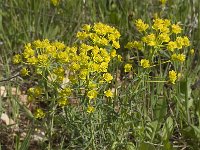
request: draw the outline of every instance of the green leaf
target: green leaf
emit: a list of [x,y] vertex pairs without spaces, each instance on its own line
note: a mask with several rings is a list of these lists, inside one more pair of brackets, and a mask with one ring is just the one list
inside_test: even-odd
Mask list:
[[146,143],[142,142],[139,147],[138,150],[155,150],[155,149],[154,145],[150,144],[151,143]]
[[128,142],[126,146],[126,149],[129,150],[136,150],[136,149],[135,145],[131,142]]
[[173,125],[173,119],[170,117],[168,117],[163,127],[162,132],[162,138],[164,141],[168,140],[171,135],[173,131],[174,126]]

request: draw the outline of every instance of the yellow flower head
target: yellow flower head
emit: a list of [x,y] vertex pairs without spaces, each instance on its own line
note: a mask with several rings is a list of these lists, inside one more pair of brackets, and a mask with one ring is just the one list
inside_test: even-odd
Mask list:
[[190,52],[191,55],[193,55],[195,51],[193,50],[195,49],[191,49]]
[[181,48],[185,45],[184,41],[184,38],[180,37],[177,37],[176,40],[177,48],[179,49],[183,49]]
[[171,56],[172,60],[176,61],[183,62],[185,61],[186,57],[184,54],[174,54]]
[[187,36],[184,36],[183,38],[183,42],[184,44],[183,45],[187,47],[190,46],[190,42]]
[[112,45],[115,49],[119,49],[120,47],[119,41],[113,41]]
[[86,69],[82,69],[81,71],[80,69],[79,77],[80,79],[85,80],[86,80],[88,74],[88,70]]
[[107,62],[102,62],[99,66],[99,72],[107,72],[108,64]]
[[28,90],[28,95],[36,97],[40,96],[42,93],[42,89],[38,86],[30,88]]
[[93,89],[97,87],[97,84],[91,81],[89,81],[89,86],[88,84],[89,89]]
[[132,65],[131,64],[127,64],[124,66],[125,72],[130,72],[132,68]]
[[149,25],[144,23],[142,20],[143,19],[140,19],[136,20],[135,24],[138,31],[141,32],[146,31],[146,30],[149,26]]
[[103,76],[104,80],[109,83],[111,83],[111,82],[113,79],[112,75],[109,73],[104,73]]
[[121,62],[122,60],[122,56],[121,55],[117,55],[117,60]]
[[130,49],[134,48],[140,50],[144,49],[143,48],[143,43],[139,41],[134,41],[132,42],[128,42],[125,47],[126,48]]
[[151,46],[155,46],[156,44],[156,35],[152,33],[148,35],[143,37],[142,40],[143,42],[147,43],[147,45]]
[[20,74],[23,76],[28,76],[30,71],[28,69],[24,67],[24,68],[21,69]]
[[170,20],[166,19],[155,18],[157,19],[153,20],[154,23],[153,24],[152,28],[157,31],[160,30],[161,33],[169,33],[169,31],[170,31],[168,27],[172,24],[171,23]]
[[39,57],[37,58],[38,62],[41,67],[45,67],[49,65],[49,59],[47,54],[42,54],[37,56]]
[[61,0],[51,0],[51,1],[54,6],[58,6],[59,5],[59,1]]
[[27,44],[26,46],[25,44],[25,49],[23,53],[24,58],[26,58],[26,59],[30,57],[34,56],[35,52],[31,47],[31,45]]
[[163,6],[164,5],[165,5],[167,1],[168,0],[159,0]]
[[165,42],[169,42],[170,40],[169,34],[165,33],[161,33],[161,35],[160,33],[158,37],[159,39],[162,43]]
[[186,58],[187,57],[183,54],[178,54],[177,56],[177,60],[181,62],[184,62]]
[[69,104],[69,102],[67,98],[61,97],[60,100],[59,98],[57,102],[59,106],[63,107]]
[[174,70],[170,70],[172,71],[169,71],[169,82],[173,84],[175,84],[175,82],[177,79],[177,74]]
[[150,67],[149,60],[145,59],[141,59],[141,63],[140,61],[142,67],[145,68],[149,68]]
[[35,110],[34,117],[37,119],[41,119],[45,117],[45,114],[42,109],[38,108]]
[[12,60],[13,64],[19,64],[22,60],[21,59],[21,55],[17,54],[14,56],[13,56]]
[[87,32],[89,32],[91,28],[91,26],[87,24],[83,25],[82,29]]
[[93,113],[95,110],[96,109],[92,106],[88,106],[87,111],[89,113]]
[[38,61],[38,59],[34,56],[27,59],[27,64],[32,65],[36,65]]
[[167,49],[173,52],[175,48],[176,50],[177,47],[177,43],[172,41],[170,41],[167,45]]
[[71,95],[72,91],[69,87],[67,87],[65,88],[60,91],[59,90],[59,95],[62,97],[66,97]]
[[172,27],[172,33],[179,34],[177,33],[181,33],[181,29],[182,30],[180,26],[178,24],[174,24],[170,27]]
[[97,96],[98,92],[95,90],[91,90],[89,91],[88,91],[87,95],[90,100],[93,99],[95,99]]
[[111,50],[110,54],[111,58],[113,58],[117,56],[116,51],[117,50],[112,49],[114,50]]
[[110,90],[106,90],[108,91],[104,91],[105,96],[108,97],[113,97],[113,92]]

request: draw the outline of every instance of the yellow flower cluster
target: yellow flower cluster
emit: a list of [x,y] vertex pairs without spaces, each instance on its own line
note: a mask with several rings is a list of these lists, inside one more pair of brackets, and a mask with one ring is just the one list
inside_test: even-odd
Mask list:
[[149,68],[150,67],[149,60],[145,59],[141,59],[141,63],[140,61],[142,67],[145,68]]
[[172,82],[170,83],[175,84],[175,82],[177,79],[177,74],[174,70],[170,70],[172,71],[169,71],[169,82]]
[[[33,74],[33,76],[37,76],[38,80],[44,81],[48,83],[46,87],[33,87],[28,90],[28,95],[30,100],[38,100],[41,95],[42,95],[42,91],[47,91],[47,90],[54,92],[53,94],[56,95],[56,100],[58,105],[63,107],[69,104],[69,99],[72,95],[74,91],[73,88],[76,84],[84,90],[85,94],[89,100],[89,106],[93,104],[92,100],[96,99],[98,95],[98,88],[103,85],[111,83],[113,77],[108,71],[109,64],[111,60],[115,58],[115,56],[117,60],[121,55],[117,55],[116,51],[119,47],[119,41],[120,33],[113,27],[106,25],[102,23],[97,23],[92,26],[90,25],[84,25],[81,31],[77,33],[77,37],[82,41],[75,46],[71,47],[65,45],[64,43],[56,41],[51,43],[48,39],[32,41],[32,43],[28,43],[24,46],[24,50],[21,55],[18,54],[13,57],[13,64],[20,64],[24,65],[20,73],[23,76],[28,76],[29,74]],[[108,90],[105,94],[106,97],[112,97]],[[26,69],[30,67],[30,70]],[[54,90],[52,91],[52,87]]]
[[146,30],[149,26],[149,25],[144,23],[142,20],[143,19],[139,19],[135,21],[137,22],[135,24],[138,31],[141,32],[146,31]]
[[124,69],[125,72],[130,72],[132,68],[132,65],[130,64],[125,64]]
[[[166,19],[157,18],[153,20],[152,24],[148,24],[144,23],[145,22],[140,19],[136,20],[135,23],[136,28],[140,33],[142,32],[144,36],[141,37],[140,40],[134,40],[126,44],[125,48],[132,50],[133,48],[133,54],[132,58],[137,58],[137,62],[139,57],[141,57],[144,59],[139,60],[140,64],[140,66],[144,68],[149,68],[150,66],[150,62],[152,67],[159,65],[157,64],[162,64],[166,62],[171,63],[178,62],[176,66],[177,66],[178,69],[178,66],[182,65],[186,58],[186,54],[187,54],[186,48],[190,46],[190,42],[187,36],[183,36],[179,35],[182,34],[182,29],[179,23],[172,23],[170,20]],[[172,76],[173,72],[169,74],[171,75],[170,79],[171,83],[175,83],[174,77],[172,81]],[[161,3],[165,3],[167,1],[160,1]],[[128,66],[125,66],[125,71],[127,70]],[[158,60],[158,58],[162,58],[162,60]],[[164,60],[164,62],[161,61]]]
[[39,108],[38,107],[35,111],[34,116],[36,119],[41,119],[45,117],[45,114],[43,110]]
[[184,62],[186,57],[184,54],[173,54],[171,57],[172,60],[175,61]]
[[92,41],[95,45],[106,47],[104,46],[111,46],[115,48],[116,49],[120,48],[119,39],[120,35],[121,36],[118,30],[113,27],[106,25],[102,23],[95,23],[94,26],[86,25],[83,26],[81,31],[77,33],[77,37],[81,40],[88,40]]

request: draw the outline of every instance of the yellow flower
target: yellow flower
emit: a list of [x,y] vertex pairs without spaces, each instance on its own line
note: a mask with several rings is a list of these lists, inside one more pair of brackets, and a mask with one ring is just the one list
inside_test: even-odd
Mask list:
[[90,72],[98,72],[99,69],[99,65],[96,63],[91,63],[90,68]]
[[41,119],[45,117],[45,114],[42,109],[38,108],[35,110],[34,117],[37,119]]
[[82,69],[81,71],[80,69],[79,77],[80,79],[85,80],[86,80],[88,74],[88,70],[86,69]]
[[177,79],[177,74],[174,70],[170,70],[172,71],[169,71],[169,82],[173,84],[175,84],[175,82]]
[[51,1],[54,6],[58,6],[59,5],[59,1],[61,0],[51,0]]
[[96,109],[92,106],[88,106],[87,111],[89,113],[93,113],[95,110]]
[[[57,41],[56,41],[51,44],[51,45],[56,47],[58,51],[59,50],[60,51],[65,49],[65,44],[61,42]],[[48,43],[48,41],[46,42]],[[46,44],[48,45],[50,44]],[[45,45],[45,47],[46,47],[46,46]]]
[[42,89],[40,87],[36,86],[36,87],[29,88],[28,91],[28,95],[36,97],[39,97],[42,93]]
[[28,69],[24,67],[24,68],[21,69],[20,74],[23,76],[28,76],[30,71]]
[[118,41],[113,41],[112,45],[115,49],[119,49],[120,47],[120,45]]
[[22,60],[21,59],[21,55],[17,54],[14,56],[13,56],[12,60],[13,64],[19,64]]
[[33,65],[37,64],[38,60],[35,56],[31,56],[33,57],[27,58],[27,62],[29,65]]
[[170,40],[169,34],[165,33],[161,33],[158,37],[161,41],[162,43],[165,42],[169,42]]
[[78,79],[77,80],[77,76],[73,75],[69,75],[69,78],[70,82],[74,84],[77,83]]
[[183,54],[178,54],[177,56],[177,60],[181,62],[184,62],[186,58],[187,57]]
[[161,33],[169,33],[170,30],[169,30],[168,26],[172,25],[171,24],[170,20],[166,19],[164,20],[159,18],[155,18],[157,19],[153,20],[154,24],[153,24],[152,28],[157,31],[160,30]]
[[93,89],[97,87],[97,84],[92,82],[93,81],[89,81],[89,83],[88,87],[91,89]]
[[172,27],[172,33],[179,34],[177,33],[181,33],[181,29],[182,30],[180,26],[178,24],[174,24],[170,27]]
[[63,68],[62,67],[58,67],[58,68],[53,69],[53,73],[55,73],[57,75],[64,75],[64,71],[65,72]]
[[103,76],[104,80],[109,83],[111,83],[111,82],[113,79],[112,75],[109,73],[104,73]]
[[143,43],[139,41],[134,41],[132,42],[128,42],[125,47],[126,48],[130,49],[134,48],[140,50],[144,49],[143,48]]
[[41,67],[45,67],[49,65],[49,59],[47,54],[40,54],[42,55],[38,55],[38,59],[37,59],[39,64]]
[[177,43],[172,41],[170,41],[167,45],[167,49],[173,52],[175,48],[176,50],[177,47]]
[[117,56],[116,52],[117,51],[113,49],[112,51],[111,49],[110,56],[113,58]]
[[159,0],[163,6],[164,5],[165,5],[167,1],[168,0]]
[[175,60],[182,62],[184,62],[186,58],[187,57],[183,54],[174,54],[171,56],[172,60],[177,61]]
[[106,90],[108,91],[104,91],[105,96],[108,97],[113,97],[113,92],[110,90]]
[[26,47],[23,53],[24,58],[26,58],[26,59],[30,57],[33,57],[35,53],[33,49],[30,49],[32,48],[26,45],[25,47]]
[[108,64],[109,63],[103,62],[99,65],[99,72],[107,72]]
[[59,90],[59,95],[62,97],[66,97],[71,95],[72,91],[69,87],[67,87],[65,88],[60,91]]
[[89,91],[88,91],[87,95],[90,100],[93,99],[95,99],[97,96],[98,92],[95,90],[91,90]]
[[143,42],[147,43],[147,45],[151,46],[155,46],[156,44],[156,38],[155,34],[152,33],[148,35],[143,37],[142,40]]
[[156,19],[152,21],[154,22],[154,23],[152,27],[154,29],[157,31],[157,30],[161,30],[164,26],[164,20],[159,18]]
[[193,50],[195,49],[191,49],[190,52],[191,55],[193,55],[195,51]]
[[[176,40],[177,48],[179,49],[183,49],[181,48],[185,45],[184,40],[182,37],[177,37]],[[186,39],[185,38],[185,40],[186,40]]]
[[63,98],[63,97],[59,99],[58,98],[58,102],[57,100],[58,105],[62,107],[68,105],[69,103],[68,99],[67,98]]
[[87,32],[89,32],[91,28],[91,26],[87,24],[83,25],[82,29]]
[[101,38],[99,42],[100,43],[105,46],[107,46],[109,41],[105,38]]
[[84,31],[82,32],[77,32],[76,37],[81,40],[87,39],[86,38],[90,35]]
[[70,69],[73,70],[75,70],[76,71],[80,69],[80,65],[78,63],[74,62],[70,65]]
[[171,58],[173,61],[177,60],[177,54],[172,54]]
[[141,32],[146,31],[146,30],[149,26],[149,25],[144,23],[142,20],[143,19],[140,19],[136,20],[135,24],[138,31]]
[[183,42],[184,44],[183,45],[187,47],[190,46],[190,42],[188,38],[189,37],[184,36],[183,38]]
[[132,65],[131,64],[127,64],[124,66],[125,72],[130,72],[132,68]]
[[121,63],[122,59],[122,56],[121,55],[117,55],[118,62],[119,60]]
[[149,68],[150,67],[149,60],[145,59],[142,59],[141,62],[140,62],[142,67],[145,68]]

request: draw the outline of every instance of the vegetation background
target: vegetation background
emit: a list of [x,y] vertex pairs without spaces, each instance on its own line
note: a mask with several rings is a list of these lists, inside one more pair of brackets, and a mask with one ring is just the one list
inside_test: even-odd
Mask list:
[[[49,0],[0,0],[0,114],[1,118],[0,123],[0,149],[99,149],[139,149],[144,150],[149,149],[191,149],[195,150],[200,149],[200,86],[199,82],[200,76],[199,50],[200,44],[200,0],[167,0],[164,5],[158,0],[61,0],[56,4]],[[87,116],[80,116],[74,109],[70,115],[73,116],[69,122],[61,119],[56,121],[63,122],[59,131],[57,128],[57,135],[52,136],[52,139],[46,140],[43,134],[43,129],[39,127],[39,123],[28,118],[30,111],[22,101],[26,100],[24,91],[25,91],[29,83],[21,78],[15,76],[20,69],[12,64],[12,56],[17,53],[21,53],[23,49],[24,44],[39,39],[45,39],[63,41],[68,45],[73,44],[76,40],[76,34],[84,24],[88,24],[98,22],[102,22],[116,27],[120,32],[122,36],[120,40],[121,47],[118,52],[125,58],[128,57],[127,51],[123,46],[135,37],[139,36],[134,26],[134,21],[139,18],[150,24],[155,16],[169,19],[173,22],[180,22],[184,31],[184,34],[188,36],[195,50],[194,57],[187,58],[186,71],[186,77],[176,87],[179,92],[175,94],[172,92],[165,95],[161,95],[166,103],[157,103],[159,96],[150,96],[161,108],[151,105],[146,111],[147,116],[143,117],[141,109],[144,104],[139,102],[139,97],[129,105],[123,105],[124,109],[119,119],[109,118],[115,122],[108,131],[104,125],[100,126],[95,124],[93,127],[99,136],[97,141],[91,141],[90,134],[92,129],[87,129],[88,125],[83,123],[87,118]],[[142,88],[138,91],[133,91],[134,83],[129,81],[124,83],[124,90],[119,91],[122,96],[119,100],[131,99],[140,92]],[[137,126],[131,127],[130,122],[135,119],[142,123]],[[159,119],[149,116],[154,112],[158,113]],[[134,108],[132,113],[137,112],[137,115],[128,114],[127,110]],[[159,90],[160,85],[154,84],[155,90]],[[7,115],[8,122],[3,115]],[[36,141],[32,136],[37,136]],[[35,130],[40,128],[39,133]],[[136,134],[132,134],[135,130]]]

